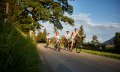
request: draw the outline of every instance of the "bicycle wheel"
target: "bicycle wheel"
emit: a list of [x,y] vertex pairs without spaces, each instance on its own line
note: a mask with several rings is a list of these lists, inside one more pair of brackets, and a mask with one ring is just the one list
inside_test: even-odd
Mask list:
[[81,47],[77,47],[76,50],[77,53],[80,53],[81,51]]
[[57,43],[57,48],[60,53],[60,43]]
[[57,44],[55,42],[54,46],[54,50],[58,49],[57,48]]

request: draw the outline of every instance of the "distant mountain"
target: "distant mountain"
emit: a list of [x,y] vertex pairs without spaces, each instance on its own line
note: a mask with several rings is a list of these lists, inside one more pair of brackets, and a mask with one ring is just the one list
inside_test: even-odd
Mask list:
[[112,38],[102,43],[106,45],[106,44],[110,45],[113,45],[114,43],[114,41],[115,37],[112,37]]

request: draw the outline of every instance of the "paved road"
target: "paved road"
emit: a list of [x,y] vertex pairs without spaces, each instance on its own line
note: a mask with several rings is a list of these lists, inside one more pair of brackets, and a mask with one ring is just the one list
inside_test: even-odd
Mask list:
[[45,48],[43,44],[38,44],[38,50],[40,51],[41,57],[42,60],[44,64],[44,68],[43,71],[46,72],[120,72],[120,60],[114,59],[109,58],[95,55],[86,53],[84,52],[79,53],[64,51],[66,50],[62,50],[59,52],[49,48]]

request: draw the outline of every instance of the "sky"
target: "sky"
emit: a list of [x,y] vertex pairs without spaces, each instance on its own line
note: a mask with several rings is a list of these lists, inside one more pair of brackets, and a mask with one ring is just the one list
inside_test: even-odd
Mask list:
[[[104,42],[104,41],[108,40],[114,36],[116,32],[120,32],[120,0],[75,0],[73,1],[69,1],[70,4],[73,5],[74,9],[74,11],[72,15],[68,15],[67,12],[65,15],[70,17],[74,19],[74,23],[75,25],[76,26],[72,27],[70,25],[63,23],[62,22],[63,27],[64,27],[62,31],[59,31],[61,36],[64,35],[67,30],[71,31],[75,29],[73,28],[78,28],[78,30],[80,26],[83,25],[84,30],[86,34],[87,35],[85,40],[86,42],[90,42],[92,38],[93,35],[97,35],[98,39],[100,42]],[[42,25],[44,25],[48,32],[51,33],[51,36],[54,36],[53,29],[53,25],[48,23],[47,21],[46,23],[42,23]]]

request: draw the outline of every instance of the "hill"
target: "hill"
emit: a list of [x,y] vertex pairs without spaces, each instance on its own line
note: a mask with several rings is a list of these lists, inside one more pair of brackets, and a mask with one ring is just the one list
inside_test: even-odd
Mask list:
[[103,43],[103,44],[108,45],[113,45],[114,43],[114,41],[115,37],[112,37],[112,38],[104,42]]

